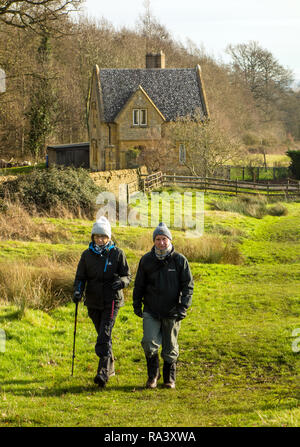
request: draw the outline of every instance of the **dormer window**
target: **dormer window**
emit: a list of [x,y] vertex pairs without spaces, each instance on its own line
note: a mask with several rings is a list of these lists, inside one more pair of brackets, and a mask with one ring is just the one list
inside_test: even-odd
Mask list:
[[133,112],[133,125],[136,126],[147,126],[147,110],[145,109],[134,109]]

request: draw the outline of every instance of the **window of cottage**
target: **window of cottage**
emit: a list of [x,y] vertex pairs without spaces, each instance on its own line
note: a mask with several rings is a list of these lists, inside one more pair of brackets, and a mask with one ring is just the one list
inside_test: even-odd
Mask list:
[[145,109],[134,109],[133,112],[133,125],[138,126],[146,126],[147,124],[147,110]]
[[184,144],[180,144],[179,147],[179,162],[182,164],[186,162],[186,149]]

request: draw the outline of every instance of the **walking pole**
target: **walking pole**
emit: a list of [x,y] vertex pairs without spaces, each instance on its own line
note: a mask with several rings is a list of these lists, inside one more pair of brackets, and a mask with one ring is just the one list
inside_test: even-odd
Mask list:
[[78,302],[76,302],[75,312],[75,316],[74,333],[73,348],[72,365],[72,369],[71,376],[73,376],[74,367],[75,351],[75,344],[76,334],[77,320],[78,306]]

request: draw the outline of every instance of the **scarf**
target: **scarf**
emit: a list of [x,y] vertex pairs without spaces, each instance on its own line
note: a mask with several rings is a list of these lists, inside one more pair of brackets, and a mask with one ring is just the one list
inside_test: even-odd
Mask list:
[[112,249],[111,245],[113,245],[111,240],[106,244],[101,246],[94,243],[95,242],[90,242],[89,247],[89,249],[95,252],[96,254],[101,255],[103,256],[111,247]]
[[158,260],[163,260],[171,253],[173,249],[173,246],[170,242],[169,248],[168,246],[165,250],[161,250],[155,247],[154,248],[155,254]]

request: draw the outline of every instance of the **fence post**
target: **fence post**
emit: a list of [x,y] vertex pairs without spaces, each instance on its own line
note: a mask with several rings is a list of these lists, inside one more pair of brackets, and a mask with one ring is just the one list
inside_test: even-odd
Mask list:
[[267,182],[267,196],[269,196],[269,179]]
[[238,193],[238,178],[236,178],[236,196]]
[[289,187],[289,177],[287,180],[287,187],[286,188],[287,190],[286,195],[288,199]]

